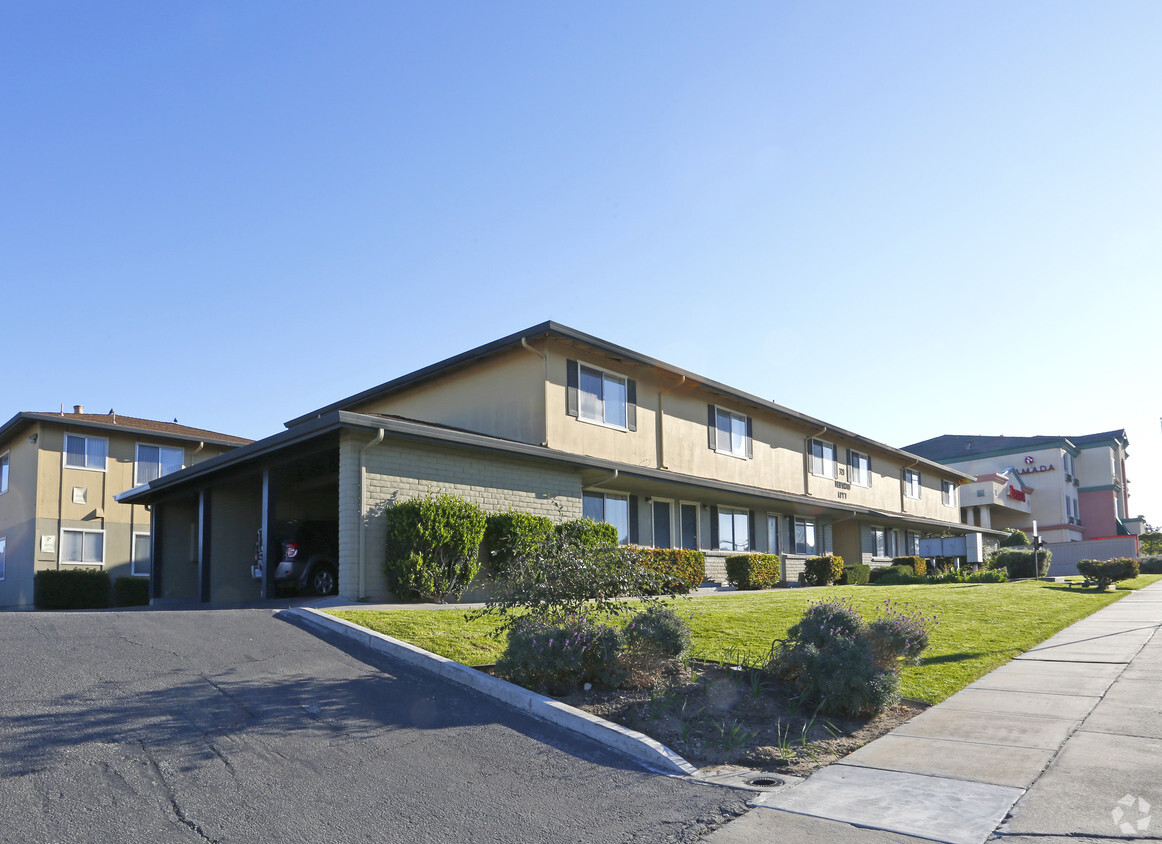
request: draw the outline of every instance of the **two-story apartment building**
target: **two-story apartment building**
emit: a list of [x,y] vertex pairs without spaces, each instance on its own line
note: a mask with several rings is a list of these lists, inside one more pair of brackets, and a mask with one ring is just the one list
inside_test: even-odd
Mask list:
[[1028,437],[944,435],[904,447],[908,450],[980,477],[1003,473],[1008,480],[1008,497],[997,500],[976,497],[975,489],[962,491],[963,520],[968,524],[1019,528],[1029,533],[1034,519],[1045,541],[1055,543],[1140,534],[1144,520],[1128,517],[1129,498],[1126,465],[1128,438],[1122,429],[1081,436],[1034,436]]
[[[351,599],[388,597],[383,570],[383,508],[412,496],[445,490],[479,502],[489,511],[516,509],[566,519],[584,515],[616,525],[623,543],[705,549],[709,577],[722,580],[724,556],[749,549],[780,554],[792,581],[810,556],[833,551],[849,561],[886,562],[894,555],[917,553],[922,535],[974,532],[961,524],[957,485],[972,479],[963,473],[550,321],[312,411],[288,422],[286,431],[123,495],[121,501],[152,503],[163,527],[154,532],[154,597],[215,600],[271,594],[268,570],[249,588],[245,541],[260,527],[269,548],[273,525],[290,518],[338,519],[341,594]],[[171,547],[179,560],[191,542],[204,550],[196,574],[171,564]]]
[[39,570],[78,567],[106,568],[114,578],[123,575],[149,576],[151,519],[147,506],[117,503],[115,494],[231,450],[249,440],[175,424],[109,414],[87,414],[79,404],[69,413],[19,412],[0,428],[0,608],[32,607],[34,574]]

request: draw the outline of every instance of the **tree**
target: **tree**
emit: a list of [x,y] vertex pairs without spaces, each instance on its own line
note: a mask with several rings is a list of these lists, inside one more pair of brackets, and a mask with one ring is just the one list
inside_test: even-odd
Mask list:
[[1158,531],[1151,531],[1140,534],[1139,541],[1139,548],[1140,554],[1147,555],[1162,555],[1162,532]]

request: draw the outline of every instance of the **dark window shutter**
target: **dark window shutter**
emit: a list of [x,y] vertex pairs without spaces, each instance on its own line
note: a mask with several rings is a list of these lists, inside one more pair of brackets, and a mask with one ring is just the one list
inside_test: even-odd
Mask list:
[[[708,432],[709,448],[716,451],[716,407],[712,404],[708,404]],[[717,547],[717,541],[714,546]]]
[[750,416],[746,416],[746,456],[748,459],[753,457],[753,420]]
[[629,498],[629,542],[632,544],[639,544],[639,524],[638,501],[638,496],[632,494]]
[[567,415],[578,418],[579,414],[578,386],[579,388],[579,366],[577,360],[567,360],[567,378],[566,401],[566,409]]
[[626,418],[628,431],[637,431],[636,410],[636,382],[632,379],[627,379],[626,391],[627,395]]
[[719,534],[719,511],[717,505],[711,505],[710,510],[710,545],[712,550],[719,550],[720,539]]
[[756,542],[756,531],[755,510],[748,510],[748,524],[749,530],[748,543],[749,541],[748,550],[754,553],[757,549]]

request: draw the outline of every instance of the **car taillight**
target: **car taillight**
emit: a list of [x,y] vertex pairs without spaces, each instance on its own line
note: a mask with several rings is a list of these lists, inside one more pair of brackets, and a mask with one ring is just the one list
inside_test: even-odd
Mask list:
[[285,544],[284,559],[292,559],[297,555],[298,549],[297,543],[293,542],[289,542]]

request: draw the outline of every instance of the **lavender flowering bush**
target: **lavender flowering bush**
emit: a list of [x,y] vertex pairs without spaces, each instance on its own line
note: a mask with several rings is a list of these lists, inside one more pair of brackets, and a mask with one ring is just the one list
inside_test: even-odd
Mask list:
[[515,621],[508,629],[507,647],[496,665],[496,673],[526,688],[545,690],[552,694],[568,693],[584,682],[598,682],[617,687],[625,679],[617,657],[624,648],[624,639],[617,629],[597,623],[582,614],[551,621],[539,616],[529,616]]
[[917,608],[889,600],[883,602],[880,616],[866,625],[866,635],[869,640],[878,665],[885,668],[895,669],[901,659],[914,664],[918,663],[920,654],[927,648],[929,641],[929,626],[937,624],[936,616],[926,616]]

